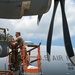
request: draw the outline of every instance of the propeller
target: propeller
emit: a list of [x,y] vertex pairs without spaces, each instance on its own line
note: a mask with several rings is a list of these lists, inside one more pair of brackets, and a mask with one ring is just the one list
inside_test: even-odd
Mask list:
[[58,3],[60,2],[55,0],[54,1],[54,8],[52,17],[51,22],[49,29],[47,40],[47,55],[48,61],[50,61],[50,57],[51,49],[51,44],[53,31],[53,27],[55,15]]
[[[73,52],[73,48],[71,43],[71,39],[70,38],[69,28],[68,27],[67,19],[66,20],[65,9],[64,6],[65,6],[65,0],[60,0],[60,4],[61,4],[61,11],[62,11],[62,21],[63,21],[63,35],[64,35],[65,50],[66,49],[66,51],[69,58],[73,64],[75,65],[75,59],[73,57],[74,57],[74,52]],[[73,59],[72,59],[73,58]]]
[[65,13],[65,0],[54,0],[54,8],[52,17],[49,30],[48,34],[47,43],[47,57],[49,62],[50,60],[51,46],[52,38],[53,30],[54,20],[57,7],[59,2],[60,2],[62,14],[62,19],[63,25],[62,23],[63,27],[63,31],[64,39],[64,43],[66,51],[67,54],[71,62],[75,65],[75,58],[72,45],[71,42],[70,36],[69,32],[68,25]]

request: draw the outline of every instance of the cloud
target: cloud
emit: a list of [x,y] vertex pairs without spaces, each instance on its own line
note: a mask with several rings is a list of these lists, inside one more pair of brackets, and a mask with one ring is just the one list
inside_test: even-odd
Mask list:
[[[48,31],[52,15],[53,9],[53,1],[52,4],[50,11],[43,15],[43,16],[39,25],[38,27],[37,22],[37,16],[25,16],[20,19],[16,20],[10,20],[0,19],[0,27],[5,27],[10,29],[10,33],[13,35],[14,35],[16,31],[20,31],[23,37],[27,39],[27,38],[30,39],[38,39],[39,38],[45,40],[47,39]],[[75,7],[75,2],[74,4],[73,0],[66,0],[66,6],[65,7],[66,11],[65,9],[66,13],[69,26],[69,28],[71,36],[75,36],[75,24],[74,26],[75,22],[74,20],[75,18],[75,9],[74,11]],[[61,13],[60,4],[59,4],[56,15],[55,19],[54,28],[53,36],[53,40],[57,40],[58,39],[63,38],[62,27],[62,22]]]
[[75,14],[74,16],[75,12],[75,9],[74,11],[75,7],[75,2],[74,4],[73,0],[67,0],[66,3],[66,13],[68,21],[69,27],[70,32],[71,36],[75,36],[75,32],[74,34],[75,30]]

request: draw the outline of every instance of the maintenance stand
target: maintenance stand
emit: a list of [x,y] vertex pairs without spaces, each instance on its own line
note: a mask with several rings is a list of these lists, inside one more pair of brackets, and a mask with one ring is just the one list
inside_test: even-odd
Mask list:
[[[41,60],[40,47],[41,43],[39,43],[39,45],[30,44],[24,45],[14,49],[11,48],[11,53],[10,50],[7,54],[7,47],[9,47],[9,43],[8,45],[9,41],[9,39],[12,40],[13,38],[13,37],[8,35],[8,37],[6,31],[8,31],[8,29],[6,28],[0,28],[1,31],[0,36],[0,46],[2,47],[3,51],[5,51],[6,56],[8,56],[8,62],[9,66],[8,64],[8,70],[2,71],[0,71],[0,75],[41,75],[42,74],[41,69]],[[30,54],[34,51],[36,50],[37,55],[35,57],[35,54],[33,55]],[[33,62],[37,62],[37,66],[33,66],[32,64]],[[26,47],[29,47],[29,50],[26,49]],[[18,52],[19,51],[21,52]],[[34,60],[31,60],[32,59]]]

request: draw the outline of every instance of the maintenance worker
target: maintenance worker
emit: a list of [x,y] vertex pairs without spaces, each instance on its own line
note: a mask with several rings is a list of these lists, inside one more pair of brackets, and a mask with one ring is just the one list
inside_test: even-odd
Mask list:
[[[10,43],[10,47],[13,51],[14,52],[15,52],[15,56],[16,60],[14,64],[14,68],[15,66],[17,70],[18,68],[19,70],[19,66],[21,61],[21,52],[22,46],[26,45],[24,44],[24,40],[21,36],[21,33],[20,32],[16,32],[15,37],[16,35],[16,39],[14,40],[9,41]],[[11,58],[12,62],[13,63],[14,58],[14,54],[12,52],[12,58],[11,56],[12,60]],[[20,52],[18,52],[18,48],[20,48]],[[15,51],[13,50],[15,49],[17,48],[17,50]],[[26,52],[26,49],[25,50]],[[16,66],[16,65],[17,65],[18,66]]]
[[16,32],[15,37],[16,35],[16,39],[11,41],[10,42],[11,47],[13,48],[20,47],[24,45],[24,40],[21,36],[20,32]]

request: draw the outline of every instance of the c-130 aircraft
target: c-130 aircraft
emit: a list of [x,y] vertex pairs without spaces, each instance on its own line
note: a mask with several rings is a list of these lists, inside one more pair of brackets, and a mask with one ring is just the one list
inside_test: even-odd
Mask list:
[[[44,13],[48,12],[48,10],[49,10],[51,6],[52,0],[0,0],[0,18],[11,19],[18,19],[22,17],[23,16],[24,16],[38,15],[38,22],[40,22],[41,18]],[[51,46],[52,37],[53,31],[53,27],[55,15],[58,4],[60,2],[62,14],[63,29],[64,41],[65,49],[68,56],[70,60],[73,64],[74,66],[75,64],[75,58],[73,48],[72,46],[69,32],[68,25],[65,13],[65,0],[54,0],[54,8],[52,17],[49,30],[47,41],[47,56],[48,62],[50,60]],[[1,51],[6,51],[4,49]],[[5,55],[7,55],[6,52]],[[1,57],[1,52],[0,55]],[[3,57],[5,57],[4,55]]]

